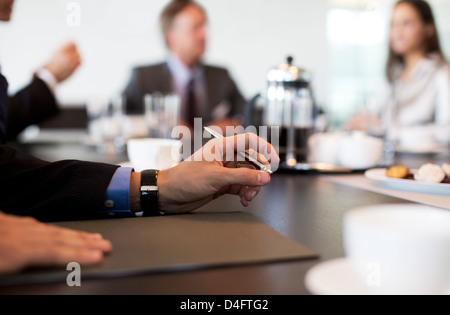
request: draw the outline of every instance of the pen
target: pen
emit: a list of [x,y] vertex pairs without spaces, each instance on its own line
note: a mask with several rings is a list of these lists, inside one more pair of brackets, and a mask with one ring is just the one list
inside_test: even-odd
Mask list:
[[[246,152],[238,152],[238,154],[247,159],[252,163],[259,167],[261,170],[270,174],[273,174],[273,172],[265,165],[256,159],[252,157]],[[210,128],[206,127],[204,127],[205,130],[215,138],[217,139],[221,139],[224,137]]]

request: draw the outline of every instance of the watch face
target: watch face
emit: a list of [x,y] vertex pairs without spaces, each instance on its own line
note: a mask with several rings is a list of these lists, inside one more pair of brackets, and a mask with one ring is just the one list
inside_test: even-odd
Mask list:
[[159,191],[158,186],[141,186],[141,192],[157,192]]

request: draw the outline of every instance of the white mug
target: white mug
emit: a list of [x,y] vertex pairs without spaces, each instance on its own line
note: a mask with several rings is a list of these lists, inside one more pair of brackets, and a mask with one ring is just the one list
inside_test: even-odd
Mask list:
[[138,172],[147,169],[165,170],[176,166],[181,160],[181,156],[182,142],[178,140],[164,139],[132,139],[127,142],[127,152],[131,163]]
[[450,279],[450,212],[421,205],[379,205],[349,211],[344,218],[344,245],[347,257],[354,266],[355,270],[365,283],[368,290],[379,294],[426,295],[444,294],[449,287]]
[[333,165],[339,165],[338,157],[340,142],[343,138],[343,134],[339,133],[318,133],[311,136],[308,141],[309,151],[309,161],[314,162],[325,163]]
[[435,148],[437,145],[435,131],[429,127],[423,126],[417,126],[413,127],[408,127],[404,128],[399,131],[399,142],[402,148],[416,150],[424,150],[424,151]]
[[358,169],[368,169],[377,166],[380,162],[384,153],[384,141],[378,138],[368,136],[363,133],[354,133],[341,139],[339,147],[338,160],[340,165],[346,167],[357,170]]

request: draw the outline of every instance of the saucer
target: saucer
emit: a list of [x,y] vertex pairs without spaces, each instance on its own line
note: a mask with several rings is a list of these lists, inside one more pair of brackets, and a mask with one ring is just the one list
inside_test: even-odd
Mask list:
[[401,145],[397,146],[396,151],[397,153],[408,154],[426,155],[435,154],[441,154],[447,152],[448,149],[444,146],[436,144],[435,145],[427,146],[409,146]]
[[[399,295],[398,293],[394,293],[384,290],[380,287],[370,286],[367,283],[356,271],[351,261],[347,258],[341,258],[333,260],[327,261],[320,263],[309,270],[305,277],[305,286],[311,294],[318,295]],[[445,296],[450,295],[450,288],[441,293]]]
[[355,270],[350,260],[346,258],[342,258],[324,262],[317,265],[308,271],[305,280],[305,284],[310,293],[317,295],[376,295],[383,294],[379,288],[372,288],[368,286]]

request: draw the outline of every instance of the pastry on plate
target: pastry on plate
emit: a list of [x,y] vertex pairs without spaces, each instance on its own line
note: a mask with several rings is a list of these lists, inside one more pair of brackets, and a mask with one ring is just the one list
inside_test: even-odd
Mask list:
[[449,176],[450,178],[450,164],[443,164],[443,166],[442,167],[448,178]]
[[404,179],[408,177],[409,173],[410,173],[408,168],[404,166],[398,165],[399,166],[394,166],[388,169],[385,175],[391,178]]
[[419,169],[415,175],[415,180],[422,182],[433,183],[442,183],[446,177],[447,176],[445,171],[438,165],[430,163],[424,165]]

